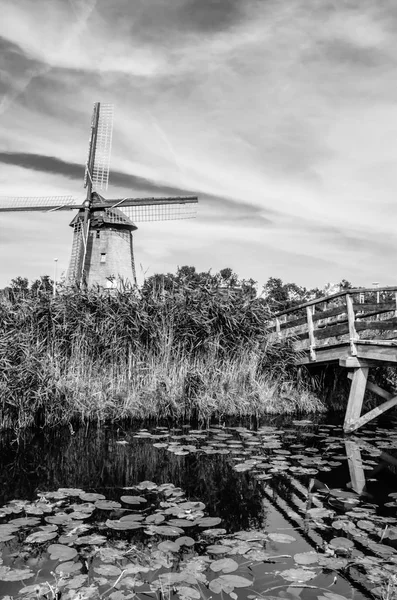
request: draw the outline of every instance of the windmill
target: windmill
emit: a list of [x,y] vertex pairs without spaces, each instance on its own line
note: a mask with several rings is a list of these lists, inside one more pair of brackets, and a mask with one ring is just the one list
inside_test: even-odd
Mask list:
[[84,181],[86,196],[83,203],[70,196],[42,197],[0,197],[0,212],[29,212],[34,211],[51,212],[69,210],[78,211],[70,224],[73,229],[73,242],[67,277],[67,283],[84,283],[89,286],[96,284],[108,288],[115,287],[120,280],[136,283],[132,232],[137,229],[135,222],[152,221],[191,218],[195,216],[192,204],[199,202],[196,196],[106,199],[98,191],[107,190],[108,185],[113,123],[113,105],[94,103],[87,162],[85,170]]

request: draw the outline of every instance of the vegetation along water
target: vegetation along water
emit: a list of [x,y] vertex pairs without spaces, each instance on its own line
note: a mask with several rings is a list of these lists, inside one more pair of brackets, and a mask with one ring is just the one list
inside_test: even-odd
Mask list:
[[152,417],[206,421],[212,417],[283,412],[317,412],[325,409],[323,404],[310,390],[294,363],[294,353],[288,345],[270,342],[266,328],[271,308],[269,302],[257,296],[252,282],[240,282],[228,268],[215,275],[196,273],[193,267],[180,268],[176,276],[155,276],[148,279],[142,289],[113,292],[62,288],[54,299],[44,280],[29,288],[26,280],[18,280],[0,296],[0,428],[52,425],[79,422]]

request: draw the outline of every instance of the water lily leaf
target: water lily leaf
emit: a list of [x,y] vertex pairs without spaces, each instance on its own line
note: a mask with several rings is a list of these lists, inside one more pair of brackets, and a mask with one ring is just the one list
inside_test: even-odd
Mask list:
[[209,545],[206,549],[208,553],[213,554],[226,554],[229,552],[230,548],[229,546],[223,545],[213,544],[215,545]]
[[57,532],[50,532],[41,531],[30,534],[25,540],[26,543],[43,543],[55,538],[58,535]]
[[163,514],[159,513],[155,513],[151,515],[150,515],[145,519],[145,523],[158,524],[159,524],[165,521],[165,518]]
[[268,536],[264,533],[259,531],[258,532],[254,531],[241,531],[234,534],[234,537],[240,540],[245,541],[257,541],[262,540],[260,541],[266,540]]
[[40,519],[35,517],[21,517],[23,518],[18,518],[10,520],[8,524],[13,525],[19,527],[32,527],[36,526],[40,523]]
[[307,514],[311,516],[313,518],[325,518],[327,517],[335,514],[336,513],[332,510],[324,508],[312,508],[307,511]]
[[63,535],[59,536],[57,543],[64,545],[68,545],[68,546],[72,545],[78,540],[78,536],[76,535]]
[[179,596],[181,600],[190,600],[192,599],[197,600],[201,598],[201,596],[200,591],[194,588],[192,588],[188,586],[177,586],[176,588]]
[[83,500],[83,502],[95,502],[99,500],[105,500],[106,498],[103,494],[95,493],[88,493],[84,492],[79,495],[81,500]]
[[129,514],[122,516],[120,519],[120,521],[125,522],[140,522],[144,520],[144,516],[143,516],[140,514]]
[[125,574],[131,574],[146,573],[150,571],[149,567],[145,567],[138,564],[130,564],[122,568],[124,569]]
[[70,589],[78,589],[82,587],[88,578],[88,575],[84,574],[85,575],[81,574],[76,576],[70,580],[66,583],[66,587]]
[[305,569],[300,568],[298,569],[289,569],[281,572],[280,574],[283,578],[287,580],[287,581],[298,582],[302,583],[314,578],[317,574],[316,572]]
[[183,536],[174,541],[181,546],[185,546],[190,547],[194,545],[195,543],[194,539],[188,536]]
[[131,496],[125,495],[127,496],[121,496],[121,501],[127,504],[132,505],[139,505],[144,503],[148,503],[146,499],[140,496]]
[[320,555],[319,558],[319,565],[326,568],[334,570],[337,570],[345,568],[348,563],[347,559],[338,557],[338,558],[326,556],[324,555]]
[[97,500],[95,503],[96,508],[100,509],[101,510],[112,510],[116,509],[121,508],[121,504],[119,502],[106,500]]
[[200,527],[206,527],[204,528],[215,526],[220,524],[221,522],[221,518],[217,517],[202,517],[196,521],[196,524]]
[[245,472],[251,470],[252,470],[253,466],[255,466],[251,464],[242,463],[235,465],[233,468],[234,471],[239,472]]
[[350,540],[346,538],[339,537],[337,538],[333,538],[329,543],[329,545],[336,549],[344,549],[342,550],[350,549],[354,547],[354,543]]
[[155,525],[150,527],[150,531],[156,534],[164,536],[179,536],[183,533],[183,529],[177,527],[173,527],[164,525],[164,526],[161,525],[157,526]]
[[221,593],[223,590],[226,594],[232,592],[234,588],[243,588],[252,585],[252,581],[246,578],[241,576],[228,574],[229,575],[222,575],[215,579],[209,582],[209,589],[215,593]]
[[371,531],[375,529],[376,527],[374,523],[370,521],[366,520],[359,520],[357,523],[357,527],[363,530],[367,531]]
[[112,520],[108,519],[105,523],[106,526],[111,529],[120,531],[135,530],[143,527],[143,525],[142,524],[135,521],[129,520]]
[[68,561],[72,559],[77,555],[77,551],[73,548],[64,545],[58,544],[51,544],[47,549],[50,555],[50,559],[53,560]]
[[42,508],[41,507],[32,505],[33,506],[27,507],[25,509],[26,514],[31,515],[42,515],[44,512]]
[[92,534],[90,535],[78,537],[76,541],[75,540],[75,545],[101,545],[107,542],[107,538],[105,536],[97,534]]
[[119,576],[121,573],[121,569],[118,567],[114,565],[110,564],[102,564],[94,568],[94,572],[98,574],[106,577],[111,576]]
[[254,548],[244,553],[245,556],[251,560],[257,562],[265,562],[269,560],[270,555],[262,549],[258,548]]
[[228,558],[224,558],[213,562],[210,565],[210,569],[215,572],[231,573],[232,572],[238,569],[238,563],[232,559]]
[[59,573],[70,574],[80,570],[83,566],[81,562],[77,562],[70,561],[66,562],[63,562],[57,565],[55,572]]
[[[47,582],[40,584],[35,583],[24,587],[19,590],[18,595],[23,595],[32,594],[41,598],[47,594],[51,591],[49,585]],[[8,596],[4,596],[2,600],[8,599],[12,600],[12,597]]]
[[297,540],[296,539],[296,538],[292,536],[285,534],[273,533],[268,534],[268,536],[272,541],[280,543],[291,543]]
[[158,488],[157,484],[151,481],[146,480],[142,482],[140,482],[137,486],[136,485],[137,489],[148,490],[153,490]]
[[192,511],[204,510],[206,505],[202,502],[196,501],[198,502],[188,501],[187,502],[183,502],[178,504],[177,508],[185,512]]
[[20,581],[31,578],[35,574],[28,569],[11,569],[8,567],[4,567],[0,566],[0,581],[6,581],[13,582]]
[[180,546],[177,542],[173,542],[173,541],[168,540],[162,542],[158,545],[158,549],[163,552],[179,552],[180,550]]
[[219,537],[223,536],[227,533],[226,529],[220,528],[216,529],[207,529],[201,532],[201,536],[202,535],[210,537]]
[[300,564],[305,565],[316,563],[318,562],[319,558],[319,556],[317,552],[311,551],[310,552],[300,553],[294,555],[294,559],[296,563]]
[[45,520],[47,523],[59,525],[71,524],[74,522],[73,521],[67,513],[57,513],[57,514],[45,517]]

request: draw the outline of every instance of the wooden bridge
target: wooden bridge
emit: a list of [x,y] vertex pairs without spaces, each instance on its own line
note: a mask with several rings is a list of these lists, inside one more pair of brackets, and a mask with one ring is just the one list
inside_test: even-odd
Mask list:
[[[397,396],[368,381],[369,368],[389,364],[397,365],[397,287],[384,287],[380,288],[350,289],[329,296],[316,299],[276,314],[269,328],[273,335],[280,340],[290,339],[297,352],[297,363],[302,365],[335,363],[348,369],[348,376],[352,381],[344,423],[344,432],[352,432],[389,409],[397,405]],[[385,401],[381,404],[361,417],[365,390],[370,390]]]

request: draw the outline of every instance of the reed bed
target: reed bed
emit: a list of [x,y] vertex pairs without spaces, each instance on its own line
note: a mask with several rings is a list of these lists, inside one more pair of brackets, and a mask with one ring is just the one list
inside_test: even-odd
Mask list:
[[19,428],[92,421],[101,422],[133,418],[170,418],[202,421],[221,416],[272,413],[321,411],[325,407],[308,389],[294,363],[294,354],[290,346],[270,342],[266,332],[268,309],[263,301],[240,294],[225,295],[208,286],[192,287],[186,284],[170,292],[132,291],[106,293],[99,290],[64,289],[54,298],[49,294],[8,293],[0,296],[0,429]]

